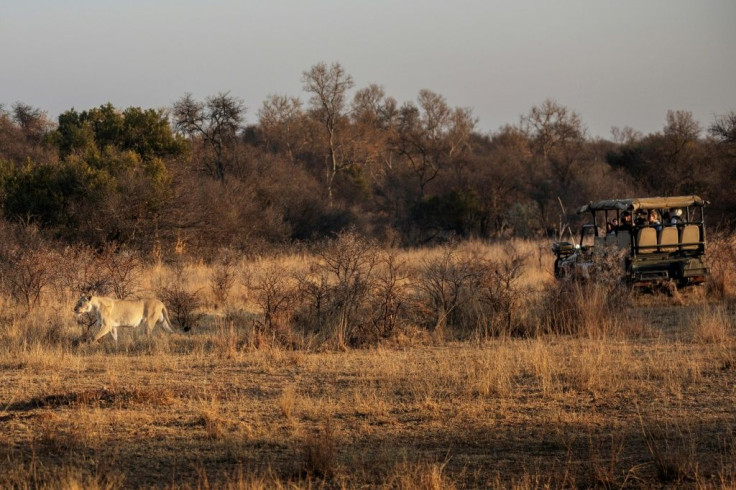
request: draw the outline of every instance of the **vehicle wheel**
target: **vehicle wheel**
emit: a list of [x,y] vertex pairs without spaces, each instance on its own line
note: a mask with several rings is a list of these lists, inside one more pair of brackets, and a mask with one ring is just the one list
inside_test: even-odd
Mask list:
[[557,258],[554,263],[554,274],[555,278],[559,279],[563,277],[563,269],[561,269],[560,264],[560,260],[561,259]]

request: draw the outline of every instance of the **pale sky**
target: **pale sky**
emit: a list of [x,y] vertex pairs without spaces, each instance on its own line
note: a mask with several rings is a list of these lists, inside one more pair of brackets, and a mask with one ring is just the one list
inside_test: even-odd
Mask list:
[[549,97],[579,113],[592,136],[610,137],[611,126],[630,126],[645,133],[662,130],[667,110],[689,110],[706,129],[715,116],[736,109],[736,0],[536,0],[508,1],[472,0],[274,0],[252,1],[204,0],[0,0],[0,102],[8,107],[17,100],[45,110],[54,118],[71,107],[82,110],[110,102],[117,107],[168,107],[187,91],[200,99],[226,90],[245,101],[247,122],[255,123],[257,111],[269,93],[308,97],[302,92],[301,73],[320,61],[341,63],[360,88],[376,82],[400,102],[413,101],[424,87],[443,95],[451,106],[472,107],[480,132],[496,131],[501,125],[517,123],[520,115]]

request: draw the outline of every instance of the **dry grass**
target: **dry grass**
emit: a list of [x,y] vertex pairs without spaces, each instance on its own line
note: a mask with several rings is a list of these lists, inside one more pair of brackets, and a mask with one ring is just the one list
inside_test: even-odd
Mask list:
[[[311,255],[303,255],[237,263],[235,281],[225,290],[211,287],[215,270],[203,264],[188,264],[176,287],[204,293],[200,322],[192,331],[146,338],[134,332],[123,332],[119,343],[73,344],[85,328],[70,317],[73,294],[46,295],[41,309],[30,314],[5,297],[0,322],[0,487],[38,488],[207,487],[247,488],[368,487],[419,489],[480,487],[493,488],[690,486],[723,488],[736,485],[736,361],[734,313],[727,303],[683,302],[672,306],[671,298],[654,296],[631,300],[627,315],[611,315],[609,298],[597,290],[578,290],[565,308],[550,302],[552,263],[536,244],[518,242],[513,244],[524,261],[523,273],[514,284],[525,294],[517,317],[529,335],[476,335],[459,342],[453,335],[435,336],[423,326],[416,310],[394,310],[406,315],[390,334],[358,350],[319,340],[319,334],[292,326],[298,316],[275,305],[284,293],[296,294],[299,276],[310,272]],[[176,271],[160,264],[141,271],[141,291],[171,285]],[[495,262],[509,255],[501,246],[466,242],[455,253]],[[398,252],[395,259],[410,269],[444,256],[442,249]],[[399,276],[404,302],[412,299],[413,274]],[[574,316],[556,321],[568,329],[552,330],[544,317],[556,311]],[[357,320],[371,311],[351,310]],[[289,297],[290,309],[300,299]]]

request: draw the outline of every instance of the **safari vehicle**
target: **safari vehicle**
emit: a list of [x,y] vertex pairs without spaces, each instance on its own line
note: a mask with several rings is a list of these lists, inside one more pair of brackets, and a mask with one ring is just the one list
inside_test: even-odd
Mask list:
[[[643,286],[672,281],[680,287],[704,282],[708,272],[706,264],[706,233],[704,221],[704,207],[709,203],[695,195],[688,196],[601,200],[581,206],[577,214],[589,214],[591,221],[581,227],[579,243],[557,242],[553,244],[553,250],[556,255],[554,270],[557,279],[572,273],[586,274],[598,254],[619,255],[622,279],[635,286]],[[646,218],[650,214],[660,216],[660,223],[651,225]]]

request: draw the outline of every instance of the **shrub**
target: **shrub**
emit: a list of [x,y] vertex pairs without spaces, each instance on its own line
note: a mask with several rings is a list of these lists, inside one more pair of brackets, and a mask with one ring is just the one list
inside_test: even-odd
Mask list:
[[484,337],[493,336],[503,336],[525,334],[522,327],[522,310],[530,292],[519,284],[527,257],[512,251],[506,260],[487,260],[479,262],[480,275],[476,290],[481,304],[483,306],[482,327],[481,333]]
[[246,279],[246,284],[253,293],[255,302],[261,310],[263,317],[260,328],[267,332],[273,332],[287,323],[290,312],[296,301],[296,288],[291,282],[289,271],[284,265],[273,263],[264,267],[257,276],[251,272]]
[[443,247],[440,257],[422,260],[418,272],[417,289],[419,293],[419,301],[430,314],[432,320],[429,326],[438,332],[448,327],[457,335],[466,336],[473,334],[485,337],[521,333],[521,310],[528,294],[519,282],[526,257],[512,252],[505,260],[488,260],[474,252],[469,253],[460,251],[455,245]]
[[478,272],[473,265],[477,262],[471,258],[460,256],[455,246],[451,245],[442,248],[440,257],[422,260],[419,267],[417,288],[421,296],[420,301],[426,303],[432,316],[430,327],[434,330],[441,331],[448,325],[460,325],[459,319],[462,315],[461,308],[467,300],[467,293],[472,290],[471,285],[477,281]]
[[114,244],[109,244],[103,250],[98,259],[98,264],[109,284],[109,286],[116,298],[125,299],[132,296],[136,291],[136,285],[139,281],[141,270],[141,264],[139,258],[129,250],[121,250]]
[[363,324],[362,332],[357,332],[361,338],[361,343],[374,342],[381,338],[387,338],[392,335],[405,319],[407,305],[410,299],[410,273],[405,261],[399,260],[394,252],[390,251],[380,255],[368,302],[368,309],[371,313],[370,322]]
[[184,288],[185,280],[185,268],[182,262],[175,262],[173,266],[174,280],[172,285],[160,285],[156,288],[158,295],[165,304],[173,317],[172,320],[180,326],[184,331],[188,331],[197,325],[202,318],[203,314],[198,311],[202,305],[202,301],[200,295],[200,290],[190,291]]
[[223,304],[227,303],[230,292],[236,280],[236,263],[235,256],[232,252],[224,251],[216,262],[210,275],[210,288],[216,302]]
[[3,235],[0,239],[0,277],[2,286],[6,294],[25,307],[28,312],[41,301],[42,292],[53,283],[57,275],[54,267],[59,261],[58,253],[44,240],[36,226],[22,224],[3,229]]
[[100,265],[100,256],[88,246],[68,246],[63,249],[60,260],[57,266],[57,279],[55,285],[60,296],[68,294],[75,298],[80,292],[93,291],[97,294],[104,295],[110,294],[110,280],[104,269]]
[[374,242],[363,238],[352,231],[340,233],[335,239],[325,242],[317,249],[316,253],[320,260],[313,264],[309,273],[299,279],[301,296],[305,302],[301,316],[307,324],[321,331],[325,338],[342,348],[359,340],[355,333],[361,330],[361,325],[369,320],[368,303],[367,298],[372,289],[373,271],[376,264],[377,249]]

